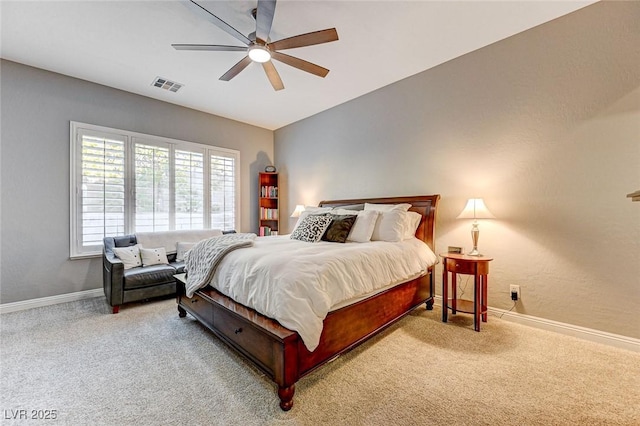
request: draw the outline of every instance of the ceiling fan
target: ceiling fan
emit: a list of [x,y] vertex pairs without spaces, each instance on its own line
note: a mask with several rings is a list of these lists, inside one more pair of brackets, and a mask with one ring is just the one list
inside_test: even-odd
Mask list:
[[212,45],[194,44],[171,44],[176,50],[205,51],[246,51],[247,55],[218,79],[228,82],[253,62],[261,63],[266,74],[271,84],[276,91],[284,89],[283,83],[271,59],[276,60],[309,73],[322,77],[326,76],[330,70],[312,63],[280,52],[278,51],[330,42],[338,40],[338,35],[335,28],[328,29],[302,34],[272,42],[269,38],[276,6],[276,0],[258,0],[257,8],[253,9],[252,13],[256,21],[256,31],[246,36],[193,0],[182,2],[199,15],[242,42],[245,46]]

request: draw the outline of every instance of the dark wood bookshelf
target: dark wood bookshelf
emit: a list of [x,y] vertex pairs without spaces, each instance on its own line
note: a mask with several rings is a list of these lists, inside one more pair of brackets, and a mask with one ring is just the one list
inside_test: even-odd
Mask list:
[[278,173],[261,172],[259,175],[259,222],[258,235],[262,236],[277,235],[279,230],[279,198]]

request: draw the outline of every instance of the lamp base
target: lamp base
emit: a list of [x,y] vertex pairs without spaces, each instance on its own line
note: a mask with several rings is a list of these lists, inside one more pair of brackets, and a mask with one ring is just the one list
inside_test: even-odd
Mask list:
[[473,245],[473,249],[466,255],[470,256],[475,256],[479,257],[483,255],[478,252],[477,246],[478,248],[479,231],[477,222],[474,218],[474,221],[472,225],[472,230],[471,232]]

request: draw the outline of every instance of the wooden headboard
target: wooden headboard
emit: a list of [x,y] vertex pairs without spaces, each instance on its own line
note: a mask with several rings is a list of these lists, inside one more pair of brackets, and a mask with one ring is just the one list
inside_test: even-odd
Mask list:
[[320,202],[318,206],[325,207],[338,207],[368,203],[381,204],[393,204],[408,203],[412,205],[409,211],[415,211],[423,216],[416,232],[416,237],[425,242],[435,253],[435,226],[437,207],[441,195],[426,195],[424,196],[417,196],[395,197],[341,200],[329,200]]

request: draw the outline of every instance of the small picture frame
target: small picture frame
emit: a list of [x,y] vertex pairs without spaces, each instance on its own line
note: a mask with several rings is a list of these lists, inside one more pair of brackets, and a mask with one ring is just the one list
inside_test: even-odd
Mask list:
[[450,246],[448,246],[448,253],[461,254],[462,254],[462,247]]

